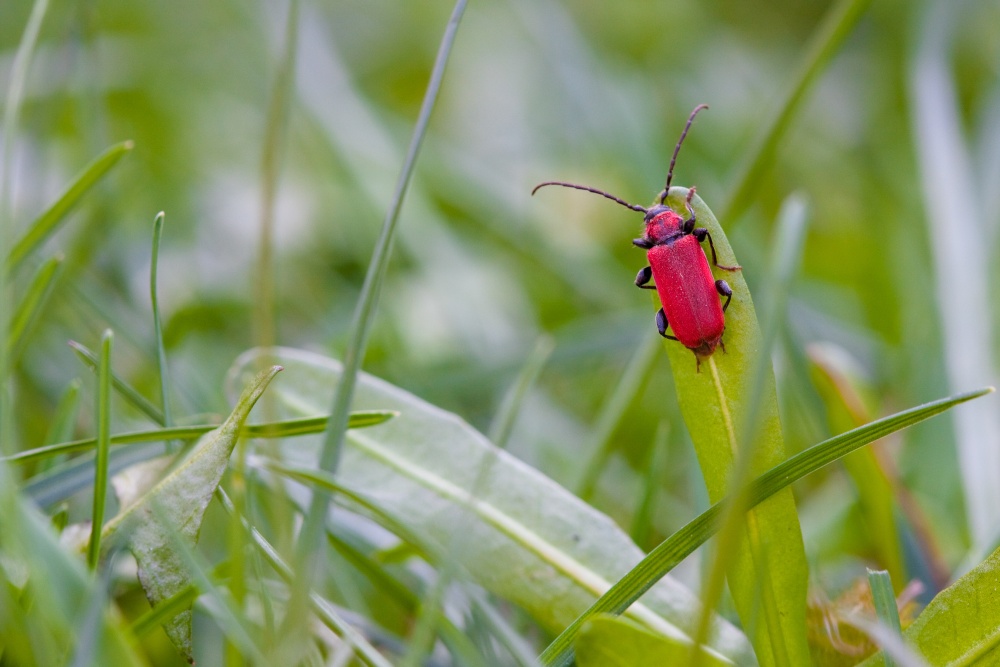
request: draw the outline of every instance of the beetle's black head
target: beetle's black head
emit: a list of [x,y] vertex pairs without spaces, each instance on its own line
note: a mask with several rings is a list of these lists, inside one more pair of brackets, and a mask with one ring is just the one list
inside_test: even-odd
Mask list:
[[645,223],[648,223],[652,220],[658,215],[662,214],[663,212],[672,210],[667,206],[663,204],[659,204],[652,207],[646,212],[644,220]]

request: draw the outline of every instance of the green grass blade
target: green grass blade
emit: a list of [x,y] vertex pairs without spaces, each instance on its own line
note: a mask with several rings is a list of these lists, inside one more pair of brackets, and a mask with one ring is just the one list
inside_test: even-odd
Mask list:
[[164,212],[160,212],[154,220],[150,275],[150,292],[152,307],[158,371],[161,395],[161,407],[163,418],[162,425],[168,427],[174,426],[170,406],[169,378],[162,332],[162,324],[158,300],[158,264],[159,250],[165,216]]
[[125,141],[109,148],[83,169],[66,191],[51,206],[32,222],[28,229],[14,245],[6,257],[5,268],[8,273],[14,270],[37,248],[54,232],[67,215],[89,190],[125,155],[133,149],[132,141]]
[[[542,653],[540,660],[545,666],[568,665],[573,661],[573,642],[588,618],[599,613],[620,614],[643,595],[652,586],[718,531],[727,498],[716,503],[654,549],[634,568],[609,589],[598,601],[564,630]],[[993,392],[994,388],[986,388],[927,403],[873,422],[822,442],[788,459],[754,480],[747,491],[748,506],[754,506],[802,478],[856,450],[890,434],[939,414],[957,405]]]
[[784,97],[746,155],[727,199],[720,209],[721,219],[733,223],[753,200],[754,192],[774,158],[778,144],[783,137],[808,92],[867,8],[872,0],[841,0],[830,8],[807,47],[805,56]]
[[[258,424],[247,424],[243,427],[242,436],[252,438],[283,438],[324,432],[327,422],[327,417],[313,417]],[[110,445],[122,445],[158,442],[172,439],[191,440],[198,438],[216,428],[219,424],[182,426],[114,435],[110,439]],[[97,441],[96,437],[68,442],[63,442],[23,451],[0,460],[13,463],[25,463],[63,454],[77,453],[93,449]],[[351,414],[348,424],[349,429],[361,428],[378,425],[398,415],[395,411],[373,411],[357,411]]]
[[111,355],[113,340],[113,334],[110,329],[105,331],[102,337],[102,344],[97,386],[97,430],[92,520],[90,541],[88,547],[88,564],[91,569],[96,569],[101,553],[101,538],[104,521],[107,490],[110,431],[111,371]]
[[[901,636],[902,630],[891,577],[888,571],[883,570],[877,571],[868,569],[868,579],[878,620],[884,627],[897,635]],[[884,659],[884,667],[896,667],[896,662],[887,654]]]
[[[121,379],[116,375],[112,375],[112,385],[116,392],[128,403],[146,415],[156,424],[165,425],[165,416],[161,410],[154,405],[126,382]],[[82,344],[72,340],[67,343],[86,366],[93,371],[97,369],[98,363],[96,355]]]
[[[955,667],[984,667],[996,664],[997,651],[1000,644],[1000,606],[997,602],[995,592],[1000,586],[1000,548],[946,589],[937,594],[916,619],[903,633],[907,647],[923,656],[929,665],[947,665]],[[890,642],[879,641],[884,652],[871,656],[858,667],[880,667],[883,663],[883,653],[890,650]],[[898,651],[892,655],[901,667],[905,664]]]
[[[770,351],[794,269],[798,264],[806,218],[804,204],[791,196],[779,216],[779,234],[768,285],[764,330],[759,326],[755,306],[742,272],[715,269],[714,276],[729,283],[734,293],[726,314],[724,347],[699,363],[692,352],[674,341],[664,341],[683,418],[691,437],[710,499],[715,502],[743,487],[743,482],[782,462],[786,457]],[[744,627],[754,629],[750,637],[761,666],[806,664],[810,660],[806,637],[806,603],[808,568],[794,499],[789,489],[753,511],[734,513],[721,536],[711,574],[702,588],[703,614],[698,633],[707,632],[708,617],[727,582]],[[696,195],[692,201],[698,224],[710,230],[720,265],[738,265],[723,229],[703,201]],[[672,187],[668,202],[675,210],[684,210],[687,188]]]
[[[344,357],[345,372],[341,376],[333,399],[329,423],[324,435],[320,464],[320,469],[331,472],[337,469],[347,427],[349,411],[363,357],[365,352],[382,282],[387,268],[400,210],[441,85],[459,23],[466,7],[466,0],[457,0],[439,49],[406,157],[372,257],[355,311]],[[303,601],[307,586],[313,582],[313,568],[318,561],[316,554],[323,528],[329,499],[326,494],[316,493],[313,498],[299,534],[296,554],[297,578],[289,606],[288,627],[296,627],[304,609]]]
[[48,301],[61,268],[63,259],[62,255],[56,255],[44,263],[37,272],[21,302],[17,307],[9,326],[7,343],[6,368],[10,369],[14,367],[30,335],[32,329]]

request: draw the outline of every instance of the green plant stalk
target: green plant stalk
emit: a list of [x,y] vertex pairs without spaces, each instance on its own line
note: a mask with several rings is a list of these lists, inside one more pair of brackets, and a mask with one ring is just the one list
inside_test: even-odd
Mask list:
[[[243,426],[242,435],[249,438],[283,438],[309,434],[322,433],[327,426],[327,418],[322,416],[258,424],[247,424]],[[182,426],[114,435],[110,439],[110,445],[123,445],[156,442],[173,439],[182,440],[193,440],[219,427],[219,423],[199,425]],[[77,453],[95,448],[97,437],[66,442],[58,443],[20,452],[0,459],[10,463],[25,463],[63,454]],[[381,424],[397,415],[395,411],[359,411],[351,414],[348,425],[348,429],[361,428]]]
[[[603,613],[619,615],[625,611],[658,581],[717,532],[730,497],[726,497],[713,505],[659,545],[561,633],[541,654],[540,660],[545,667],[570,665],[573,659],[573,643],[584,623],[593,615]],[[824,441],[791,457],[753,480],[746,491],[746,507],[753,507],[806,476],[854,451],[890,434],[939,414],[957,405],[994,392],[993,388],[989,387],[924,404],[875,421]]]
[[843,42],[853,29],[872,0],[841,0],[831,7],[813,36],[806,50],[806,54],[784,97],[746,155],[728,197],[720,208],[720,218],[735,223],[753,200],[755,191],[765,172],[772,162],[778,145],[799,109],[804,98]]
[[102,530],[104,522],[108,477],[108,463],[110,438],[111,364],[111,355],[113,339],[113,332],[109,329],[103,333],[100,363],[97,384],[97,393],[98,399],[96,421],[98,428],[96,442],[95,475],[91,532],[88,548],[88,565],[92,570],[96,569],[100,559]]
[[[884,627],[898,636],[902,637],[902,630],[891,577],[888,571],[883,570],[877,571],[868,569],[868,580],[872,595],[877,618]],[[887,653],[884,657],[884,667],[896,667],[896,663]]]
[[158,259],[165,214],[162,210],[154,219],[150,275],[150,293],[152,308],[158,371],[161,397],[162,425],[169,428],[173,426],[173,421],[169,397],[169,379],[165,349],[163,340],[162,325],[158,299]]
[[[349,412],[361,364],[367,345],[380,290],[387,268],[400,210],[438,94],[460,21],[466,6],[466,0],[457,0],[439,49],[406,157],[371,260],[356,308],[344,357],[344,371],[335,392],[328,426],[324,436],[319,465],[321,470],[332,473],[337,469],[344,441]],[[297,574],[286,618],[286,628],[300,628],[308,586],[316,580],[321,560],[317,556],[329,501],[327,492],[314,493],[299,535],[295,558]]]

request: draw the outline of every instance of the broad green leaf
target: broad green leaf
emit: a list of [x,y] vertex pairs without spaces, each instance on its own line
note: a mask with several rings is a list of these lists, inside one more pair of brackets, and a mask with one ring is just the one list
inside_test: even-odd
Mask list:
[[[576,641],[576,660],[579,667],[659,667],[683,664],[690,654],[690,646],[651,632],[630,620],[608,615],[597,615],[586,623]],[[716,667],[729,664],[707,654],[701,662],[706,667]]]
[[[462,420],[376,378],[360,374],[353,409],[380,408],[400,411],[400,417],[374,428],[349,433],[337,480],[404,524],[430,546],[426,551],[448,553],[481,586],[521,606],[545,627],[557,632],[567,625],[643,557],[641,552],[615,523],[534,469],[494,446]],[[288,370],[275,383],[272,395],[282,417],[322,412],[341,371],[339,362],[303,351],[280,348],[265,351],[252,350],[238,359],[231,374],[244,379],[258,363],[258,355],[267,355]],[[651,589],[644,600],[629,611],[630,617],[651,629],[682,642],[690,642],[688,626],[697,613],[698,603],[692,593],[674,580],[664,579]],[[736,660],[751,660],[746,639],[734,628],[720,619],[712,646],[721,654]],[[296,440],[287,445],[282,456],[295,465],[315,465],[316,449]]]
[[[753,447],[752,475],[759,475],[786,459],[773,375],[768,363],[756,387],[751,387],[760,354],[766,354],[749,291],[741,271],[714,270],[716,277],[726,280],[734,293],[726,314],[725,347],[699,363],[691,351],[674,341],[666,341],[665,348],[669,356],[682,414],[691,436],[712,503],[728,495],[736,454],[749,445]],[[809,664],[809,653],[806,641],[806,596],[808,572],[796,508],[790,488],[777,494],[746,514],[746,524],[728,568],[728,583],[744,626],[757,628],[751,638],[761,665],[785,663],[784,656],[774,656],[772,646],[783,644],[791,665]],[[699,226],[709,229],[721,265],[739,264],[722,229],[705,203],[696,195],[692,202]],[[687,188],[672,187],[667,204],[683,212]],[[753,443],[740,441],[748,434],[754,434]]]
[[[228,464],[231,453],[239,438],[243,424],[251,409],[271,380],[282,368],[275,366],[262,372],[249,382],[230,417],[220,426],[203,437],[184,461],[139,499],[106,524],[103,531],[105,542],[126,543],[137,560],[139,578],[150,602],[154,606],[188,586],[191,576],[174,544],[173,534],[179,534],[191,544],[196,544],[204,512]],[[175,616],[165,627],[167,634],[182,653],[190,660],[192,656],[190,638],[191,610],[189,608]]]
[[[948,588],[938,594],[917,618],[903,633],[907,643],[921,653],[930,665],[960,667],[985,667],[1000,664],[1000,597],[996,594],[1000,587],[1000,548],[983,562]],[[861,667],[873,667],[886,664],[880,653],[863,662]]]
[[[573,621],[543,652],[540,660],[546,665],[569,665],[573,658],[573,644],[584,623],[595,614],[606,613],[620,614],[643,595],[656,582],[691,554],[718,530],[727,499],[716,503],[655,548],[582,615]],[[818,444],[790,458],[753,481],[746,495],[748,506],[752,507],[795,482],[836,460],[874,441],[943,412],[957,405],[993,392],[993,388],[986,388],[925,404],[876,421]]]
[[8,254],[3,270],[12,271],[55,230],[79,201],[124,155],[131,151],[134,145],[132,141],[125,141],[109,148],[83,169],[66,191],[52,205],[33,221],[27,230],[13,246]]

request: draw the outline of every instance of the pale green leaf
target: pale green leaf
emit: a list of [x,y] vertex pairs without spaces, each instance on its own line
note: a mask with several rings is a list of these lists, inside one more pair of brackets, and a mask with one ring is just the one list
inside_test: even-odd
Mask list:
[[[449,554],[478,584],[524,608],[548,629],[558,631],[570,623],[642,557],[642,553],[615,523],[534,469],[494,446],[462,420],[376,378],[361,374],[353,409],[381,408],[400,411],[400,417],[373,428],[350,433],[337,479],[402,523],[431,547],[426,551]],[[238,360],[232,373],[239,379],[251,373],[262,353],[286,367],[287,373],[275,383],[273,396],[282,417],[322,412],[341,371],[339,362],[307,352],[279,348],[264,352],[250,351]],[[690,643],[688,626],[696,615],[698,601],[686,588],[668,577],[653,587],[642,602],[629,609],[629,616],[657,632]],[[747,641],[735,628],[720,620],[712,644],[718,652],[737,660],[750,659]],[[282,456],[294,464],[315,465],[316,449],[299,440],[287,444]]]

